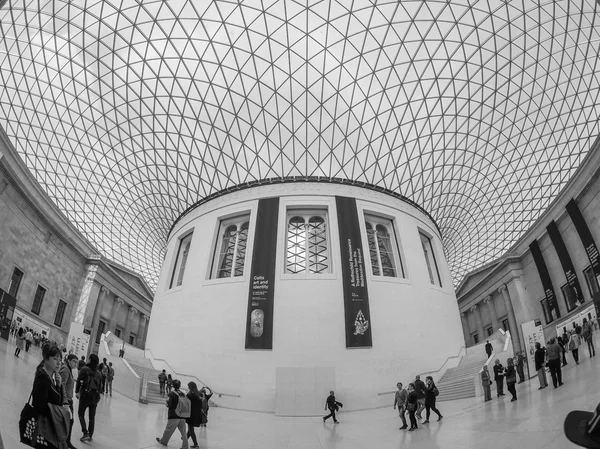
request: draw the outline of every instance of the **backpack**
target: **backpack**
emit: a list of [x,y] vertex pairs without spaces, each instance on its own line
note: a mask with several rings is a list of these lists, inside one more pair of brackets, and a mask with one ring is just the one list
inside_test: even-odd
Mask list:
[[86,372],[85,378],[82,385],[81,392],[82,398],[86,400],[96,400],[97,403],[100,398],[100,383],[98,379],[94,374],[94,372],[90,370],[91,371]]
[[183,393],[180,393],[179,396],[177,405],[175,409],[176,415],[180,418],[190,418],[191,414],[191,403],[190,399],[186,397]]
[[433,388],[433,393],[436,398],[439,394],[439,391],[437,387],[435,385]]

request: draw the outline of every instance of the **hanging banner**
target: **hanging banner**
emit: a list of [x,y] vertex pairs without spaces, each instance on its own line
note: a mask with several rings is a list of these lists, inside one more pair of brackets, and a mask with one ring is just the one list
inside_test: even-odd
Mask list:
[[72,322],[70,328],[67,343],[67,354],[76,354],[79,360],[82,356],[86,356],[87,358],[89,345],[90,335],[89,331],[86,331],[84,325],[80,323]]
[[548,233],[557,253],[567,281],[576,299],[576,306],[581,305],[584,301],[584,299],[578,278],[574,267],[566,246],[555,221],[551,221],[547,228]]
[[341,251],[342,276],[344,300],[346,343],[346,348],[372,347],[371,320],[369,306],[366,273],[356,200],[352,198],[336,196],[336,201]]
[[585,249],[595,276],[600,277],[600,262],[599,253],[592,235],[585,220],[578,207],[577,202],[573,199],[566,205],[566,209],[573,223]]
[[545,295],[547,301],[548,309],[552,315],[553,320],[560,317],[560,312],[557,305],[556,298],[551,279],[537,240],[534,240],[529,247],[531,252],[540,277],[542,285],[544,289]]
[[277,225],[279,209],[279,198],[259,199],[251,267],[251,273],[247,314],[245,349],[272,349],[274,290],[276,252],[277,246]]
[[537,319],[521,324],[523,336],[525,343],[527,360],[530,376],[531,377],[537,376],[537,371],[535,368],[535,343],[539,342],[543,348],[545,345],[545,341],[541,320]]
[[0,337],[6,340],[8,340],[10,333],[14,312],[16,304],[16,298],[10,295],[6,292],[0,288]]

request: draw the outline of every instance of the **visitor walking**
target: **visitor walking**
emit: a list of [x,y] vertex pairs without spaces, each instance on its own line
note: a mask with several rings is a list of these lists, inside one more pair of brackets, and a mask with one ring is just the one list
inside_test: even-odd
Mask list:
[[490,356],[491,357],[493,351],[493,347],[491,343],[490,343],[488,339],[486,342],[485,349],[488,358],[488,360]]
[[166,391],[167,395],[170,394],[173,387],[173,380],[171,374],[169,374],[167,375],[166,384]]
[[24,328],[19,328],[16,338],[16,347],[14,355],[19,358],[19,355],[24,348],[25,344],[25,333],[23,329]]
[[439,391],[436,386],[431,376],[426,376],[426,396],[425,400],[426,414],[426,419],[423,424],[429,423],[430,409],[438,415],[438,421],[440,421],[443,417],[439,411],[436,407],[436,398],[439,394]]
[[170,391],[168,395],[167,405],[168,409],[168,418],[166,427],[163,434],[162,438],[157,437],[156,441],[165,446],[167,446],[169,440],[176,429],[179,430],[183,442],[182,449],[188,449],[188,439],[186,429],[186,419],[190,417],[191,413],[191,405],[190,401],[180,390],[181,382],[176,379],[172,381],[173,391]]
[[408,430],[411,431],[418,429],[417,422],[415,416],[417,408],[418,400],[418,396],[415,391],[415,387],[414,383],[410,383],[408,387],[407,405],[407,409],[409,414],[409,418],[411,426]]
[[167,378],[167,376],[165,370],[163,369],[161,373],[158,374],[159,385],[160,389],[160,394],[163,398],[165,395],[165,386]]
[[495,364],[493,368],[494,372],[494,379],[496,383],[497,389],[497,397],[504,396],[503,388],[504,386],[504,366],[500,363],[499,359],[495,359]]
[[202,403],[202,426],[205,427],[208,421],[208,414],[210,406],[209,405],[209,401],[213,394],[212,390],[207,387],[203,387],[200,391],[200,396]]
[[403,430],[408,428],[405,416],[406,410],[406,405],[408,394],[408,392],[403,388],[403,384],[400,382],[398,382],[397,387],[398,389],[395,394],[394,405],[394,409],[398,408],[398,412],[403,424],[399,429]]
[[558,388],[558,387],[563,385],[562,379],[561,366],[561,353],[560,346],[556,342],[556,338],[551,338],[548,345],[547,344],[546,350],[548,361],[548,365],[550,372],[554,388]]
[[110,395],[111,397],[112,395],[112,385],[114,378],[115,373],[112,362],[108,363],[107,371],[105,389],[105,393]]
[[330,413],[322,418],[324,423],[332,416],[334,423],[340,423],[336,418],[336,411],[338,411],[340,407],[343,407],[343,403],[336,401],[335,395],[333,390],[331,390],[329,395],[326,400],[325,410],[329,410]]
[[418,401],[417,402],[418,406],[415,415],[420,421],[422,418],[422,412],[425,408],[426,388],[424,382],[420,380],[420,375],[416,375],[413,384],[414,389],[417,396]]
[[578,353],[581,342],[580,338],[576,331],[571,331],[570,336],[568,347],[569,350],[571,351],[576,364],[577,366],[579,363],[579,353]]
[[519,382],[517,383],[521,383],[525,381],[524,367],[525,357],[523,354],[523,351],[518,351],[517,354],[516,368],[518,376],[519,376]]
[[540,390],[548,386],[545,370],[544,363],[545,365],[545,349],[541,347],[541,343],[537,342],[535,344],[536,351],[534,356],[535,360],[535,368],[537,372],[540,386],[537,390]]
[[190,401],[191,408],[190,417],[186,419],[187,427],[187,437],[192,439],[193,444],[190,448],[199,448],[195,432],[195,428],[201,426],[202,416],[202,402],[200,398],[200,394],[198,390],[196,382],[188,382],[188,388],[189,392],[186,396]]
[[[47,344],[42,347],[43,361],[37,366],[32,393],[32,405],[38,417],[43,416],[48,425],[38,426],[39,434],[36,447],[42,447],[51,449],[58,448],[63,448],[67,445],[66,441],[69,433],[68,425],[70,418],[68,410],[64,405],[61,382],[58,373],[62,356],[59,346]],[[44,443],[39,442],[39,436],[43,437]]]
[[32,331],[28,328],[25,337],[26,345],[25,349],[27,353],[28,352],[33,341],[33,335]]
[[491,385],[492,383],[490,373],[489,373],[487,365],[484,365],[481,374],[481,379],[482,385],[484,392],[484,402],[491,400]]
[[506,380],[507,390],[512,394],[511,403],[517,400],[516,390],[515,386],[516,382],[516,376],[517,376],[515,367],[514,362],[512,358],[507,358]]
[[79,372],[85,365],[86,364],[85,359],[85,355],[82,355],[80,360],[79,360],[77,368]]
[[106,385],[106,381],[108,373],[108,366],[107,359],[103,357],[103,360],[98,369],[100,371],[102,378],[102,382],[101,386],[100,393],[103,394],[105,393]]
[[582,336],[584,340],[587,344],[590,357],[595,357],[595,350],[593,342],[593,328],[585,317],[583,320],[583,325]]
[[[102,376],[98,369],[99,359],[96,354],[91,354],[88,359],[90,361],[80,370],[76,384],[76,396],[79,400],[78,415],[83,435],[79,440],[83,442],[92,441],[95,428],[95,417],[97,405],[100,399],[100,391],[102,383]],[[89,419],[89,425],[86,427],[85,416],[86,409],[90,411],[88,413]]]
[[73,402],[75,382],[73,375],[73,371],[77,366],[78,360],[76,354],[69,354],[66,358],[65,363],[60,368],[58,372],[61,378],[61,382],[63,387],[63,392],[64,396],[63,401],[64,405],[69,407],[70,413],[70,423],[67,441],[67,447],[70,449],[75,449],[71,442],[72,431],[74,422],[74,407]]
[[568,342],[563,341],[563,338],[560,336],[557,337],[557,342],[560,348],[561,348],[562,360],[562,366],[563,366],[567,365],[566,354],[566,347]]

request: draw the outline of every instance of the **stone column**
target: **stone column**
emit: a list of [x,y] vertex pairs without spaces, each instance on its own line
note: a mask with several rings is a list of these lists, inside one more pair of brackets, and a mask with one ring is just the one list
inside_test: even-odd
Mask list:
[[134,318],[138,311],[133,306],[129,306],[128,311],[128,313],[125,326],[124,335],[125,333],[123,340],[127,343],[129,343],[129,338],[131,331]]
[[120,308],[124,303],[124,302],[120,297],[116,296],[114,300],[113,306],[111,310],[110,321],[109,325],[108,326],[110,330],[114,333],[117,327],[118,317]]
[[148,320],[148,316],[142,313],[140,313],[140,320],[138,328],[137,339],[137,346],[141,348],[141,349],[145,349],[145,337]]
[[465,342],[465,347],[469,346],[470,345],[466,342],[470,342],[470,331],[467,317],[466,312],[462,312],[460,316],[461,316],[461,320],[463,329],[464,340]]
[[504,300],[508,318],[509,322],[509,331],[510,329],[513,345],[513,351],[516,352],[521,350],[520,338],[513,307],[510,298],[509,293],[505,284],[503,284],[498,290],[502,295]]
[[479,305],[475,305],[470,308],[470,312],[474,313],[476,320],[478,336],[479,336],[479,342],[481,342],[485,340],[485,335],[484,333],[482,320],[478,306]]
[[487,304],[488,309],[490,314],[491,322],[494,332],[500,328],[500,323],[495,307],[493,297],[489,294],[483,301],[484,304]]

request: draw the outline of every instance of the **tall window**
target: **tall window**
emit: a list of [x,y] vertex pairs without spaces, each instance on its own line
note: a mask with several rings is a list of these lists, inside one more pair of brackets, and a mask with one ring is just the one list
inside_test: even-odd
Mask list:
[[170,284],[170,288],[180,286],[182,285],[183,278],[193,233],[190,233],[180,239],[180,241],[176,261],[172,277]]
[[396,257],[396,253],[398,249],[394,236],[394,230],[391,220],[379,217],[369,215],[365,215],[365,223],[373,276],[396,277],[404,277],[404,273],[402,263],[400,257]]
[[431,239],[427,236],[420,232],[419,234],[427,266],[429,276],[431,284],[436,285],[440,287],[442,286],[441,279],[437,263],[433,249]]
[[104,332],[106,325],[105,321],[99,320],[98,326],[98,330],[96,335],[95,342],[98,344],[100,344],[101,338],[101,336]]
[[478,344],[479,342],[479,336],[476,332],[474,335],[473,333],[473,340],[474,344]]
[[493,327],[488,327],[487,330],[487,335],[490,336],[492,335],[494,331],[493,332]]
[[11,278],[8,290],[8,294],[16,298],[19,289],[23,276],[23,272],[17,268],[14,268]]
[[62,326],[62,324],[67,303],[63,300],[59,300],[59,302],[55,317],[54,324],[60,327]]
[[562,293],[566,306],[568,312],[573,310],[580,305],[580,304],[575,295],[570,285],[568,283],[561,286]]
[[36,292],[31,310],[33,313],[39,315],[44,297],[46,292],[46,289],[41,286],[38,285]]
[[594,274],[593,270],[591,266],[589,266],[583,271],[590,294],[591,298],[592,296],[600,291],[600,283],[598,278]]
[[116,327],[114,334],[117,338],[120,338],[121,337],[121,333],[122,333],[121,329],[117,328]]
[[246,214],[244,215],[221,221],[219,229],[218,239],[213,260],[213,267],[211,275],[211,279],[218,278],[226,278],[243,276],[245,263],[250,215]]
[[503,330],[505,331],[509,331],[509,322],[508,318],[503,318],[501,322],[502,322]]
[[135,340],[136,336],[134,334],[130,334],[129,339],[129,344],[131,345],[135,345]]
[[286,272],[292,274],[306,273],[311,274],[322,274],[331,272],[327,224],[327,215],[325,211],[294,210],[288,210],[287,219],[286,260]]

